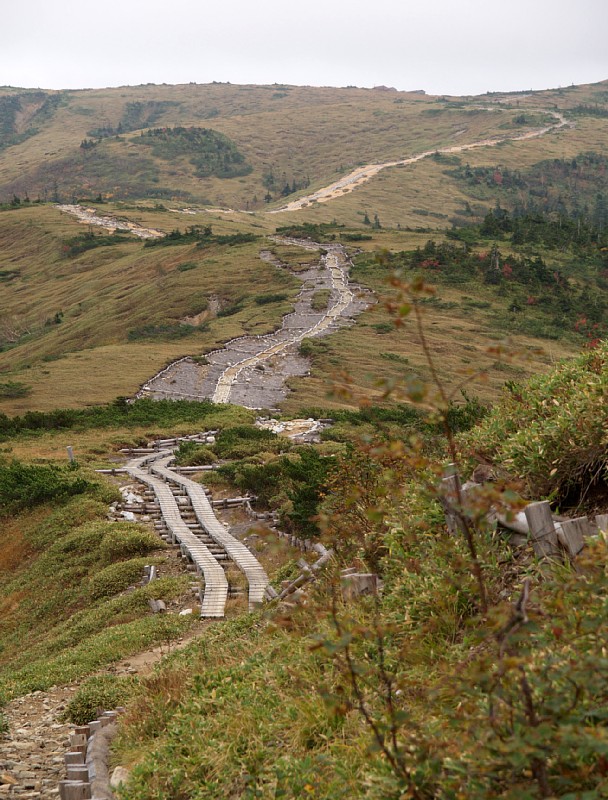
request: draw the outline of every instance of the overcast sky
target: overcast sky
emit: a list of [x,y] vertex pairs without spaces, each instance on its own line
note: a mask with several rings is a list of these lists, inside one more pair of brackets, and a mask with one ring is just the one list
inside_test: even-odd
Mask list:
[[230,0],[88,0],[1,0],[0,33],[0,85],[61,89],[160,83],[228,81],[232,83],[285,83],[302,85],[361,86],[387,85],[402,89],[423,89],[432,94],[468,94],[495,91],[548,88],[608,79],[608,0],[340,0]]

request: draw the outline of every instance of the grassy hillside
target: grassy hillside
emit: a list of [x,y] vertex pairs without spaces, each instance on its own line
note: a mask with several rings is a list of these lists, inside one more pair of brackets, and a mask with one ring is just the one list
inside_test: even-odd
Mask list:
[[[139,386],[166,363],[183,355],[200,356],[236,335],[272,331],[291,308],[300,284],[295,276],[260,259],[260,251],[269,250],[296,270],[309,256],[306,251],[280,245],[265,238],[274,229],[266,216],[213,217],[209,234],[184,222],[194,218],[142,206],[100,205],[101,213],[126,213],[131,220],[169,232],[179,227],[185,235],[170,242],[171,246],[150,246],[125,233],[109,236],[79,224],[50,205],[25,204],[0,212],[0,271],[3,288],[0,304],[2,412],[10,413],[94,404],[136,392]],[[412,277],[420,267],[438,291],[420,304],[432,349],[451,390],[467,383],[472,373],[482,371],[487,378],[479,393],[490,400],[505,380],[520,379],[583,345],[602,319],[605,293],[603,237],[598,241],[593,227],[581,227],[584,240],[577,238],[577,224],[534,218],[534,237],[517,217],[496,220],[492,212],[486,222],[446,233],[442,230],[406,231],[368,226],[350,230],[337,223],[316,232],[321,237],[341,239],[355,256],[354,280],[371,289],[382,299],[390,299],[389,278],[395,269],[406,267]],[[421,340],[412,319],[395,329],[381,301],[357,318],[354,325],[311,345],[312,376],[292,381],[293,391],[283,407],[292,412],[309,405],[357,404],[361,398],[381,400],[384,390],[378,379],[392,382],[409,374],[426,375]],[[344,386],[348,372],[352,397],[327,398],[333,383]],[[494,247],[501,268],[495,277],[489,267]],[[528,270],[539,258],[545,266],[535,278]],[[229,238],[236,232],[248,234],[252,241]],[[556,285],[553,274],[563,276]]]
[[[596,448],[598,432],[606,427],[606,345],[592,354],[559,368],[518,393],[510,392],[493,414],[459,441],[462,451],[489,454],[496,470],[509,477],[486,491],[470,511],[477,556],[473,557],[459,537],[447,537],[433,488],[446,456],[440,445],[434,454],[396,438],[382,441],[364,436],[334,468],[325,501],[324,536],[336,549],[335,573],[329,570],[302,603],[268,610],[263,616],[222,623],[145,679],[130,701],[115,759],[132,770],[126,796],[137,798],[238,797],[267,796],[333,798],[359,797],[476,798],[604,797],[606,792],[604,702],[606,690],[606,535],[591,540],[576,565],[538,565],[528,548],[511,549],[504,538],[479,524],[487,503],[513,504],[518,479],[525,479],[532,495],[547,488],[545,480],[550,464],[559,464],[552,474],[555,483],[572,488],[573,467],[581,490],[593,475],[597,491],[591,503],[606,499],[606,453]],[[337,568],[353,564],[379,572],[385,582],[381,597],[344,601]],[[593,419],[595,428],[560,436],[565,421],[574,413],[578,419]],[[474,558],[481,565],[482,584],[475,578]]]

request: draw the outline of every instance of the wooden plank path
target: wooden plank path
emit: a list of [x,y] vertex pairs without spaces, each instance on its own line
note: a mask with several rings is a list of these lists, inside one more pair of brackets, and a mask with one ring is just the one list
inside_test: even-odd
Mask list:
[[252,611],[263,603],[266,588],[269,584],[269,580],[262,566],[245,545],[234,537],[215,516],[211,503],[207,497],[203,486],[171,470],[168,465],[175,457],[171,454],[155,459],[150,465],[151,472],[182,487],[188,494],[197,519],[203,528],[216,543],[222,546],[237,566],[246,576],[249,587],[249,610]]
[[222,618],[225,614],[225,608],[228,595],[228,582],[223,568],[201,539],[194,534],[182,518],[178,504],[170,488],[164,480],[153,475],[148,471],[150,462],[165,456],[171,456],[169,451],[160,451],[155,454],[133,459],[127,463],[126,470],[133,478],[152,489],[159,503],[162,516],[169,530],[171,538],[189,555],[197,570],[204,578],[205,586],[200,617]]

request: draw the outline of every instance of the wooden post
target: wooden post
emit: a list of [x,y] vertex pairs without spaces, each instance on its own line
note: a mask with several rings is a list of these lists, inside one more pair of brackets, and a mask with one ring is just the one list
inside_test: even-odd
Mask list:
[[69,780],[65,780],[59,782],[59,793],[61,800],[90,800],[91,796],[91,784],[87,782]]
[[572,560],[581,552],[585,544],[585,537],[589,535],[588,517],[581,517],[573,519],[566,520],[559,522],[557,531],[558,539]]
[[461,488],[460,479],[458,474],[453,474],[442,479],[439,499],[444,509],[448,533],[453,536],[463,531],[462,521],[457,513],[455,513],[455,509],[458,505],[459,491]]
[[67,452],[70,463],[74,463],[75,459],[72,446],[67,446]]
[[600,531],[608,532],[608,514],[598,514],[595,518],[596,524],[599,532]]
[[89,774],[88,767],[84,765],[76,765],[67,767],[67,781],[78,781],[89,782]]
[[64,754],[64,760],[66,767],[73,765],[81,765],[85,763],[85,753],[80,751],[70,751]]
[[525,513],[528,523],[534,551],[538,558],[555,558],[559,556],[559,547],[557,535],[554,524],[549,502],[545,501],[528,504],[525,509]]
[[86,746],[88,738],[86,734],[76,733],[71,733],[69,739],[70,737],[70,745],[73,749],[79,746]]

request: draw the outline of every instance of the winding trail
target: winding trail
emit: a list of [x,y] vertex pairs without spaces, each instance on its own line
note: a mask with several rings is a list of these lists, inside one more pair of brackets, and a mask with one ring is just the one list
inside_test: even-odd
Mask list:
[[[558,111],[546,109],[528,109],[550,115],[557,121],[553,124],[523,133],[507,136],[486,138],[472,143],[436,148],[402,159],[361,166],[331,184],[305,196],[292,201],[278,208],[265,211],[266,214],[286,213],[300,210],[314,203],[324,203],[350,193],[385,169],[393,167],[410,165],[436,154],[455,154],[483,147],[494,147],[502,143],[524,141],[540,137],[573,124]],[[128,231],[141,238],[158,238],[166,235],[161,231],[142,227],[137,224],[113,217],[99,215],[96,209],[75,205],[64,204],[56,206],[62,211],[77,217],[82,223],[104,227],[109,230],[123,230]],[[239,211],[235,209],[214,207],[205,209],[205,213],[231,214],[236,213],[254,214],[249,211]],[[173,212],[194,215],[198,212],[191,209],[169,209]]]
[[[348,276],[344,266],[347,260],[344,248],[340,245],[329,245],[327,254],[321,258],[330,275],[333,300],[320,320],[309,327],[295,332],[286,340],[268,344],[255,354],[226,368],[219,377],[215,390],[211,398],[215,403],[228,403],[232,388],[244,370],[253,368],[299,343],[305,338],[321,335],[329,330],[338,320],[355,299],[354,291],[348,281]],[[281,240],[274,237],[275,241],[307,247],[307,243],[293,239]]]
[[443,148],[437,148],[400,160],[367,165],[360,167],[326,187],[322,188],[311,194],[293,201],[277,209],[268,210],[267,214],[274,214],[298,211],[314,202],[321,203],[337,198],[353,191],[383,170],[391,167],[404,166],[412,164],[438,153],[445,154],[454,154],[482,147],[492,147],[504,142],[512,142],[528,140],[542,136],[571,124],[558,112],[548,110],[543,112],[550,114],[557,120],[555,124],[521,134],[496,138],[490,138],[467,144],[450,146]]

